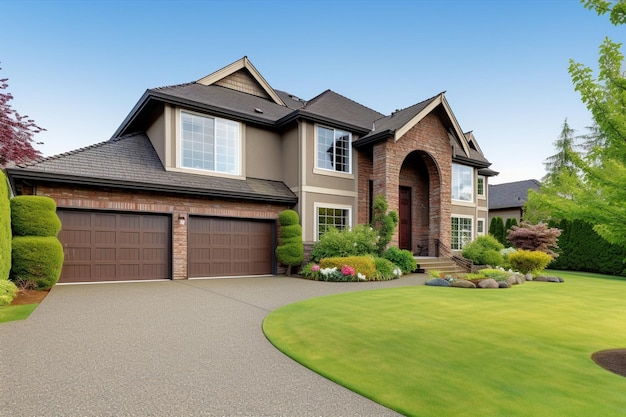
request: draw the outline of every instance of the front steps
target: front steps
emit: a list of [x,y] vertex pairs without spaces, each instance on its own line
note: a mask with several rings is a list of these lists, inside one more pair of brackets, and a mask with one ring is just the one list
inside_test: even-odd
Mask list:
[[416,261],[420,268],[424,270],[426,274],[432,271],[437,271],[444,274],[449,274],[466,273],[467,271],[461,267],[456,264],[451,258],[447,257],[429,257],[415,256]]

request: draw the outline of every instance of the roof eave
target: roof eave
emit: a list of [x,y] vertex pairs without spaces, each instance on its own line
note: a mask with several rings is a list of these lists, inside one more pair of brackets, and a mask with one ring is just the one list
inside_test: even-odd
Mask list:
[[386,130],[378,132],[364,138],[361,138],[354,142],[353,145],[355,148],[359,148],[375,143],[379,141],[384,140],[390,137],[394,137],[395,131],[390,129],[386,129]]
[[179,185],[152,184],[139,182],[78,176],[40,171],[36,171],[21,169],[11,168],[6,170],[12,187],[15,192],[16,186],[15,180],[31,180],[51,182],[66,184],[105,187],[112,187],[129,190],[140,191],[162,192],[178,194],[222,198],[251,201],[261,201],[275,203],[282,203],[294,205],[298,202],[297,196],[290,197],[272,196],[213,189],[209,190],[181,186]]
[[279,127],[283,126],[299,119],[304,119],[339,127],[344,128],[354,133],[365,135],[371,131],[369,129],[349,123],[343,122],[323,116],[313,113],[301,110],[296,110],[291,113],[278,120],[275,124]]

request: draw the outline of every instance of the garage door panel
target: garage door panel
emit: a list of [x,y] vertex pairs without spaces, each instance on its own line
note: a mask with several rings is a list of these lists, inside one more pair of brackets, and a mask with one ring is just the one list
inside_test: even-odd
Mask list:
[[272,274],[272,260],[274,244],[273,239],[274,222],[242,219],[214,218],[190,216],[189,223],[188,273],[189,277],[233,276]]
[[[59,209],[58,213],[62,223],[62,229],[58,236],[64,248],[65,258],[62,273],[59,282],[76,282],[157,279],[170,279],[171,238],[170,217],[166,215],[114,213],[93,211],[76,211]],[[147,226],[151,228],[146,232],[143,228]]]

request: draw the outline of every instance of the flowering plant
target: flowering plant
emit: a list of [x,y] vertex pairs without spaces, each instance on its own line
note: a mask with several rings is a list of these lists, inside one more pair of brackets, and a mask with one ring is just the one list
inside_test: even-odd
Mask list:
[[355,275],[355,271],[353,267],[347,265],[343,265],[342,269],[341,270],[342,274],[344,275],[353,277]]

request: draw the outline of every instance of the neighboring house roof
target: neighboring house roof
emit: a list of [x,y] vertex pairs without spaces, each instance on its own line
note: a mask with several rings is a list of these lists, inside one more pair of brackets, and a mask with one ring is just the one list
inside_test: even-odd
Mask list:
[[143,132],[114,139],[74,151],[28,163],[7,170],[11,179],[44,180],[65,183],[104,186],[112,186],[134,190],[156,191],[180,194],[274,202],[292,204],[297,203],[297,197],[283,182],[252,178],[248,178],[244,180],[165,170],[148,137]]
[[493,185],[489,185],[489,210],[516,208],[521,208],[528,199],[528,189],[539,190],[541,183],[537,180],[531,179],[527,180]]

